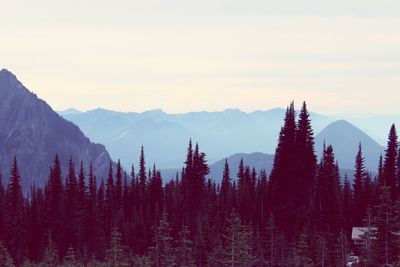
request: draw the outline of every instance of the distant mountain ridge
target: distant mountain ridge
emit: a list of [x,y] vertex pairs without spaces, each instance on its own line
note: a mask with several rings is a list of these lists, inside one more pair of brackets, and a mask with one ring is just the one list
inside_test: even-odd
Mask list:
[[344,120],[338,120],[329,125],[318,134],[315,138],[315,147],[318,155],[321,157],[324,143],[327,145],[332,145],[334,150],[335,156],[339,162],[339,166],[343,169],[353,169],[355,164],[355,157],[357,153],[359,142],[362,146],[363,154],[365,158],[365,166],[369,171],[376,172],[378,167],[379,158],[381,154],[384,155],[385,148],[379,144],[365,133],[352,124]]
[[[160,109],[152,110],[140,113],[132,112],[125,113],[112,111],[101,108],[85,112],[63,114],[62,116],[78,125],[85,134],[95,141],[105,145],[113,158],[120,158],[124,167],[129,168],[132,163],[137,161],[141,145],[144,145],[147,163],[151,165],[155,162],[160,169],[181,168],[185,160],[187,145],[190,138],[199,142],[200,149],[206,153],[208,162],[215,162],[225,157],[239,152],[244,153],[251,153],[258,151],[271,154],[275,152],[277,140],[286,110],[278,108],[264,111],[256,111],[248,113],[235,109],[229,109],[217,112],[192,112],[181,114],[168,114]],[[311,113],[314,130],[319,131],[331,122],[331,119],[315,113]]]
[[17,80],[16,76],[7,70],[3,69],[0,74],[0,170],[4,180],[8,180],[11,164],[14,156],[16,156],[18,161],[22,178],[23,189],[26,191],[30,184],[34,183],[38,186],[43,186],[48,177],[50,166],[53,162],[55,154],[58,153],[64,173],[67,169],[67,164],[70,157],[74,159],[77,169],[80,161],[83,160],[87,171],[90,162],[92,162],[96,174],[99,178],[103,177],[107,170],[111,159],[107,151],[103,145],[91,143],[89,139],[84,135],[76,125],[64,119],[59,115],[44,101],[40,99],[23,86],[21,82]]

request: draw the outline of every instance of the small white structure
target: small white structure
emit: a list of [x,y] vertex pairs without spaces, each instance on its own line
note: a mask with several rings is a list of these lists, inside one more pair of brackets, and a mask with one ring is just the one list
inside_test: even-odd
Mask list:
[[352,230],[352,239],[355,245],[364,245],[366,241],[373,239],[376,239],[375,235],[377,231],[377,228],[375,227],[353,227]]

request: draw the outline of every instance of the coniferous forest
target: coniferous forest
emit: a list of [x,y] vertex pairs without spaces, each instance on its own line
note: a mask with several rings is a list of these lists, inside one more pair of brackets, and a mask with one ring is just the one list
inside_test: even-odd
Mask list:
[[[181,171],[174,179],[163,182],[160,171],[154,166],[147,166],[143,147],[140,157],[138,169],[124,170],[119,163],[110,162],[108,177],[95,177],[93,167],[84,170],[82,161],[77,167],[71,158],[65,178],[58,156],[54,155],[54,161],[49,163],[49,175],[45,188],[38,188],[32,185],[28,193],[22,193],[18,161],[15,157],[7,187],[0,183],[0,266],[229,266],[346,266],[350,254],[359,255],[359,266],[398,266],[400,262],[400,156],[397,134],[394,124],[389,134],[386,152],[377,163],[379,171],[376,176],[365,170],[362,143],[354,160],[354,177],[342,177],[333,146],[324,146],[322,159],[318,159],[315,153],[313,131],[308,111],[305,102],[297,115],[293,102],[287,109],[276,150],[273,168],[270,174],[244,165],[242,160],[239,166],[229,166],[226,161],[222,181],[218,183],[206,178],[209,173],[206,157],[197,143],[189,142],[186,160]],[[353,227],[364,227],[357,244],[352,239]]]

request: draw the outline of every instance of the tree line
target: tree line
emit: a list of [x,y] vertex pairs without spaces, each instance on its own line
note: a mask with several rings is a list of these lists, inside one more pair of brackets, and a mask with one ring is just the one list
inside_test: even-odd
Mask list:
[[[305,102],[297,117],[293,102],[287,109],[276,150],[274,163],[270,176],[264,169],[259,172],[241,162],[234,172],[226,159],[221,183],[207,178],[209,170],[205,154],[200,151],[198,144],[189,143],[186,160],[182,169],[174,178],[164,184],[159,170],[154,166],[150,168],[146,167],[144,151],[142,146],[138,171],[133,166],[129,173],[121,167],[120,162],[110,163],[108,176],[104,179],[96,179],[92,166],[85,171],[83,161],[77,167],[70,158],[67,176],[63,177],[57,154],[50,166],[48,181],[43,189],[32,185],[27,195],[22,195],[17,158],[13,162],[7,188],[0,181],[0,266],[345,266],[348,255],[352,252],[359,254],[361,266],[381,266],[385,264],[399,264],[400,224],[400,153],[395,125],[391,127],[386,151],[378,163],[378,173],[374,178],[365,168],[361,143],[355,159],[354,177],[341,177],[339,165],[335,158],[333,146],[324,146],[322,158],[318,161],[314,148],[314,136],[308,111]],[[364,226],[366,230],[362,238],[362,244],[357,248],[351,241],[352,227]]]

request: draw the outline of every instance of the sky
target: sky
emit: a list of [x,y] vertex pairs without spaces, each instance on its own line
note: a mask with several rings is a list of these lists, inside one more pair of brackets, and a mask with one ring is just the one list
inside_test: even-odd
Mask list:
[[140,0],[63,0],[11,1],[0,0],[0,67],[10,70],[31,90],[47,101],[56,111],[72,107],[82,110],[88,110],[100,107],[122,111],[142,111],[159,108],[171,113],[205,110],[211,111],[233,108],[249,111],[287,106],[292,100],[299,103],[305,99],[312,110],[327,114],[355,113],[360,114],[400,114],[400,0],[363,1],[281,0],[200,0]]

